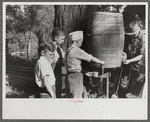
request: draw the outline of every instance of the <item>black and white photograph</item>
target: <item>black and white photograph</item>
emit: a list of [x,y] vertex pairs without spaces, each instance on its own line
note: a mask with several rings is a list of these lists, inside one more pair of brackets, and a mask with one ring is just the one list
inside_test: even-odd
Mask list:
[[[148,64],[148,2],[130,2],[126,3],[120,2],[102,2],[104,3],[98,2],[59,2],[55,3],[51,2],[3,2],[3,55],[3,79],[2,83],[3,89],[3,119],[60,119],[87,119],[130,119],[134,120],[139,119],[147,119],[147,95],[148,69],[146,68]],[[43,111],[43,113],[39,113],[39,109]],[[101,116],[99,112],[103,113]],[[11,111],[17,112],[16,114]]]

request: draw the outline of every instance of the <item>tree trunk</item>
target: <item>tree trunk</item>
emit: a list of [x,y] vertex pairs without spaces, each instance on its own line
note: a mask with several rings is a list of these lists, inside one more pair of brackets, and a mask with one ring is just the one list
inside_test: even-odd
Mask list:
[[70,44],[68,37],[68,34],[73,31],[80,30],[81,30],[85,33],[84,34],[86,33],[87,25],[87,21],[90,14],[94,11],[95,11],[97,6],[88,5],[90,6],[84,5],[56,5],[54,6],[55,12],[54,23],[54,27],[58,27],[62,29],[66,34],[65,46],[66,44],[67,48]]
[[20,55],[22,59],[22,54],[21,43],[18,37],[17,39],[19,44],[20,54]]
[[29,49],[30,41],[31,37],[30,39],[31,35],[31,30],[30,30],[28,42],[27,47],[27,59],[29,59]]

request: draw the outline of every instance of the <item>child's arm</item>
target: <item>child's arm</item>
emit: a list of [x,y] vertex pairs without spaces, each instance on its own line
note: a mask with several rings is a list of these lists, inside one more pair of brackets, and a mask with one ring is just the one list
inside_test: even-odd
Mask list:
[[47,75],[45,76],[44,77],[44,83],[46,87],[46,88],[51,95],[53,99],[54,97],[55,99],[55,94],[53,90],[52,89],[51,83],[50,85],[48,78],[48,75]]
[[139,55],[135,57],[134,58],[125,60],[124,63],[125,64],[127,64],[139,61],[142,59],[142,55]]
[[105,64],[105,61],[102,61],[95,57],[92,57],[91,61],[92,60],[94,62],[99,63],[103,65]]

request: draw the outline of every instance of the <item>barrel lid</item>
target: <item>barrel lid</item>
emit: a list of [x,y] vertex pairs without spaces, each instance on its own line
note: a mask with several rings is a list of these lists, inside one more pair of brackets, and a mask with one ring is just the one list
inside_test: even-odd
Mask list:
[[122,13],[116,13],[104,12],[95,12],[92,14],[96,14],[107,15],[118,16],[122,16]]

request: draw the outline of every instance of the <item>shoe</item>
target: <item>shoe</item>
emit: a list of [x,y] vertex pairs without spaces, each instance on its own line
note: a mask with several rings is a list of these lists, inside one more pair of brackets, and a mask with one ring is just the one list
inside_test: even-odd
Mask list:
[[126,95],[127,98],[139,98],[136,94],[128,93]]

